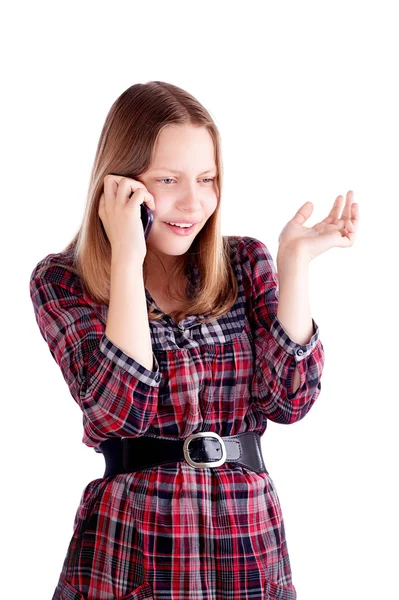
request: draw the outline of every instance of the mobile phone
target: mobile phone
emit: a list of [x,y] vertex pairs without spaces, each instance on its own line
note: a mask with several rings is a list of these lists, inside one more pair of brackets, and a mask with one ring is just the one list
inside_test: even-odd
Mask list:
[[145,240],[148,236],[153,222],[153,214],[145,202],[144,202],[140,205],[141,213],[141,219],[143,224]]

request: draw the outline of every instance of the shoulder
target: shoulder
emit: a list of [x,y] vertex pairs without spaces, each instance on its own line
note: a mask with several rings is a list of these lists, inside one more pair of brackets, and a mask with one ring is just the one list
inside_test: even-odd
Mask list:
[[242,282],[244,292],[247,297],[251,297],[255,290],[274,289],[279,285],[277,270],[274,263],[273,258],[266,244],[262,241],[256,238],[249,236],[229,236],[229,242],[232,252],[232,260]]
[[269,251],[265,243],[253,237],[247,236],[223,236],[227,244],[239,254],[243,256],[255,257],[261,257],[266,254],[266,255],[271,256]]
[[270,275],[275,272],[275,268],[272,256],[266,244],[260,240],[256,238],[248,236],[226,236],[233,256],[241,267],[244,284],[251,285],[254,278],[270,279]]
[[39,261],[34,267],[30,275],[30,286],[32,287],[41,284],[48,285],[55,284],[65,288],[75,293],[82,293],[82,287],[81,280],[70,256],[62,252],[57,253],[50,253]]

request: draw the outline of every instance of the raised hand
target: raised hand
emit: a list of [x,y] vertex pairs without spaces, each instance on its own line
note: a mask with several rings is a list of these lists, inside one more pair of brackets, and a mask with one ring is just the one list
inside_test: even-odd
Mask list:
[[343,207],[344,195],[338,195],[328,215],[320,222],[310,227],[305,227],[304,223],[309,219],[313,211],[313,204],[309,201],[301,206],[295,215],[285,226],[279,235],[279,248],[278,253],[280,258],[286,255],[299,254],[309,262],[327,250],[333,247],[351,247],[354,243],[360,219],[358,203],[353,202],[354,192],[350,190],[346,195],[346,201]]

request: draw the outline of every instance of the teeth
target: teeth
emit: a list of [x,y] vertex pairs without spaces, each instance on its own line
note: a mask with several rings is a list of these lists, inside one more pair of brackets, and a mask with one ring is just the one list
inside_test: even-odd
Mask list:
[[192,224],[187,224],[171,223],[167,223],[169,224],[181,227],[185,228],[183,227],[186,227],[187,228],[192,226]]

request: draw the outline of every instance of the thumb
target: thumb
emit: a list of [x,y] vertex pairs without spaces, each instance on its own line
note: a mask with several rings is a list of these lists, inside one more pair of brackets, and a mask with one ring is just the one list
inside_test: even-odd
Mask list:
[[293,218],[294,221],[300,225],[303,225],[304,222],[309,219],[313,211],[313,204],[309,201],[308,201],[302,205],[296,213]]

